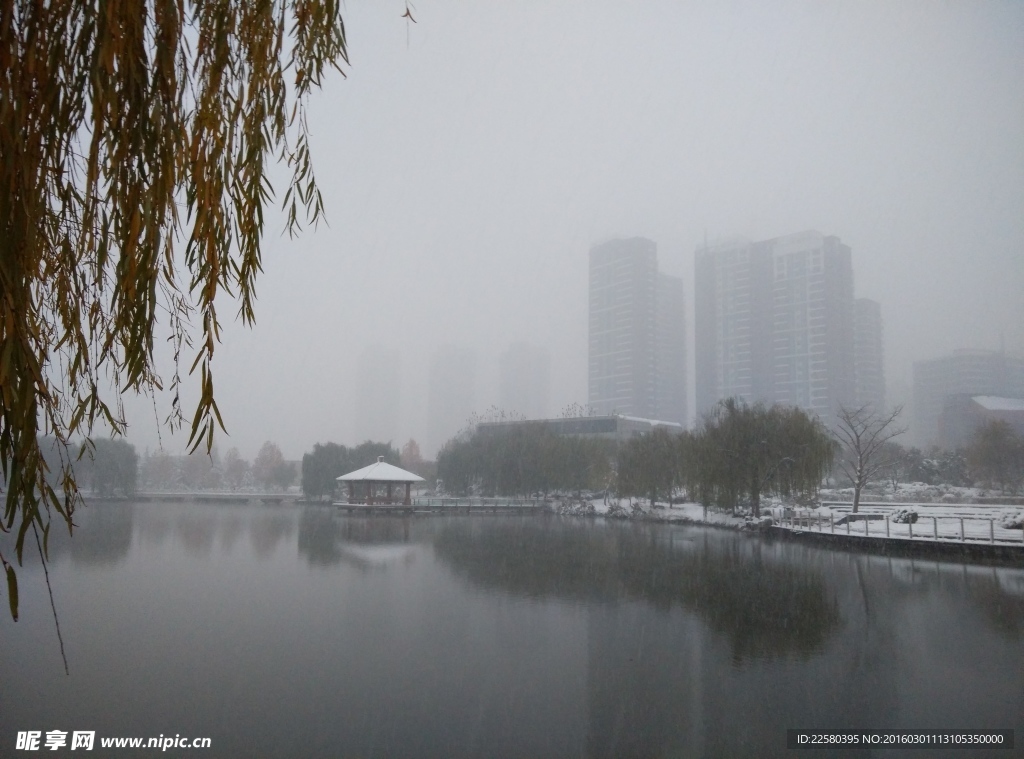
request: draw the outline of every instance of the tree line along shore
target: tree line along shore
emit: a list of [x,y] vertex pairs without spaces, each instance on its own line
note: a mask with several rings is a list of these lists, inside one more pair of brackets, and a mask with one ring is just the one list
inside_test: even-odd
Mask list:
[[952,450],[905,448],[892,439],[901,431],[894,423],[898,414],[881,417],[865,409],[849,410],[838,434],[798,407],[752,404],[729,398],[707,414],[696,428],[676,434],[662,428],[622,441],[593,437],[557,435],[544,425],[528,424],[492,427],[471,424],[441,447],[436,461],[424,460],[414,439],[398,449],[389,443],[370,441],[351,447],[331,442],[316,445],[298,462],[286,461],[276,443],[266,441],[252,463],[242,458],[236,448],[177,456],[162,451],[138,453],[124,439],[96,439],[74,463],[76,478],[85,490],[104,497],[127,497],[140,492],[285,492],[296,483],[306,500],[330,500],[335,496],[336,478],[379,459],[424,476],[426,492],[458,497],[578,498],[595,496],[645,499],[651,504],[689,500],[720,511],[760,513],[763,498],[772,498],[807,506],[820,500],[820,488],[849,486],[855,511],[863,490],[899,489],[901,482],[956,487],[982,486],[1009,504],[1024,486],[1024,440],[1003,422],[992,422],[979,429],[968,448]]

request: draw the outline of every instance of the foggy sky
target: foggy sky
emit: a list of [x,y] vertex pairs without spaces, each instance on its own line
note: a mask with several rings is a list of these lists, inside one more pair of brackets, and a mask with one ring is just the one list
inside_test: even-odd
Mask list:
[[[513,342],[528,342],[550,351],[550,412],[587,398],[587,255],[591,245],[608,237],[642,235],[657,242],[660,269],[683,278],[687,292],[689,392],[693,397],[693,251],[704,239],[737,234],[758,240],[814,228],[852,247],[856,295],[881,301],[891,400],[908,393],[913,361],[967,347],[1024,351],[1024,4],[1014,2],[870,2],[676,3],[568,2],[434,3],[423,0],[415,5],[416,25],[403,21],[404,3],[347,3],[345,19],[352,62],[345,79],[334,74],[310,102],[313,156],[330,223],[295,240],[281,235],[283,217],[269,217],[254,330],[230,320],[237,308],[223,302],[224,340],[213,361],[219,405],[231,436],[217,439],[221,451],[236,445],[250,459],[265,439],[275,440],[291,460],[326,440],[354,445],[366,426],[355,414],[359,358],[376,351],[395,356],[401,375],[395,444],[427,438],[429,358],[444,344],[476,352],[476,410],[498,402],[498,358]],[[152,402],[128,399],[129,438],[140,450],[157,445]],[[185,438],[164,434],[164,446],[180,450]],[[166,415],[167,399],[158,399],[158,416]]]

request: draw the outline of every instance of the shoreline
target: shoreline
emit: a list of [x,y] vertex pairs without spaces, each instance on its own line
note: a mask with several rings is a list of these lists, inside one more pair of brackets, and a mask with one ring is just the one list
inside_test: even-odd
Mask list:
[[798,542],[810,545],[815,544],[834,549],[903,558],[924,558],[1024,568],[1024,544],[963,543],[948,541],[930,541],[926,539],[913,540],[899,537],[870,537],[853,534],[838,534],[797,530],[771,524],[762,534],[783,540]]
[[354,508],[350,512],[331,502],[310,503],[286,494],[142,494],[133,498],[116,498],[88,497],[86,502],[103,503],[136,501],[143,503],[156,501],[225,504],[262,503],[266,505],[317,505],[351,515],[376,516],[486,515],[518,513],[525,515],[597,518],[620,522],[643,522],[729,530],[761,537],[798,542],[847,552],[852,551],[904,558],[921,558],[999,566],[1024,567],[1024,544],[951,541],[874,536],[816,531],[812,529],[796,529],[775,523],[757,527],[739,517],[712,511],[704,519],[702,506],[690,503],[620,515],[609,515],[606,508],[585,513],[563,510],[553,504],[529,508],[495,508],[490,505],[470,510],[457,507],[426,509],[416,507],[392,508]]

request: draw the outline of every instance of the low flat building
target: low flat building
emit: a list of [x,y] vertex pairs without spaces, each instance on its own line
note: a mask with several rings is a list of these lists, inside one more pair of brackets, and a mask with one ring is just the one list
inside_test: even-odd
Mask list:
[[939,419],[951,396],[1024,398],[1024,357],[986,350],[958,350],[949,355],[925,361],[916,361],[913,366],[913,415],[911,431],[915,443],[922,448],[940,444]]
[[1024,398],[1008,398],[996,396],[974,396],[959,394],[947,397],[943,410],[938,419],[938,433],[939,445],[948,450],[953,450],[970,445],[977,431],[985,424],[991,421],[1000,421],[1008,423],[1016,434],[1024,437]]
[[622,415],[597,416],[515,421],[485,422],[477,425],[477,430],[482,433],[502,431],[527,426],[540,426],[558,436],[574,436],[600,438],[621,441],[661,428],[676,434],[683,432],[683,426],[677,422],[654,420]]

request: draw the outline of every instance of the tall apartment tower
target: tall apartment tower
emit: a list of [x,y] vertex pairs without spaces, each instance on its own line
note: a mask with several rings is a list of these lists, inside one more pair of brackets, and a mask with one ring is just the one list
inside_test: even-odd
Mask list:
[[361,352],[356,370],[356,390],[353,396],[352,418],[354,430],[353,442],[357,443],[368,440],[397,442],[401,395],[400,390],[401,364],[399,354],[394,350],[380,346],[368,346]]
[[474,410],[475,397],[476,353],[470,349],[453,345],[447,345],[438,349],[431,358],[430,365],[428,396],[428,448],[435,453],[451,438],[464,428]]
[[599,415],[617,413],[648,418],[655,418],[657,402],[656,344],[657,338],[656,304],[658,275],[655,242],[644,238],[608,240],[591,248],[589,268],[589,332],[588,403]]
[[1024,358],[1008,355],[1002,352],[979,350],[956,350],[952,354],[929,360],[916,362],[913,366],[913,415],[911,429],[913,439],[920,447],[939,444],[939,418],[952,395],[988,395],[1024,399]]
[[656,415],[658,419],[686,425],[687,420],[685,304],[683,282],[681,278],[659,273],[657,283],[656,320]]
[[541,419],[547,417],[550,388],[550,354],[543,348],[525,343],[513,343],[499,358],[499,395],[501,408],[507,412],[522,414],[528,419]]
[[883,334],[880,304],[876,301],[864,298],[857,298],[854,304],[854,349],[856,397],[855,403],[858,407],[869,406],[881,414],[885,409],[885,388]]
[[697,413],[704,414],[723,398],[738,397],[748,402],[771,398],[772,354],[772,291],[766,284],[772,281],[771,253],[764,244],[756,244],[742,238],[732,238],[710,246],[706,244],[697,250],[695,260],[695,356]]
[[851,251],[834,236],[824,236],[816,232],[807,232],[774,239],[771,243],[774,268],[773,338],[774,368],[774,401],[814,411],[829,427],[833,424],[841,404],[853,404],[855,397],[854,357],[854,303]]
[[851,251],[836,238],[809,231],[758,242],[737,239],[698,248],[695,261],[696,367],[698,413],[705,413],[721,399],[737,396],[748,402],[764,401],[795,405],[815,413],[830,426],[841,403],[852,403],[855,397],[853,331],[854,314]]

